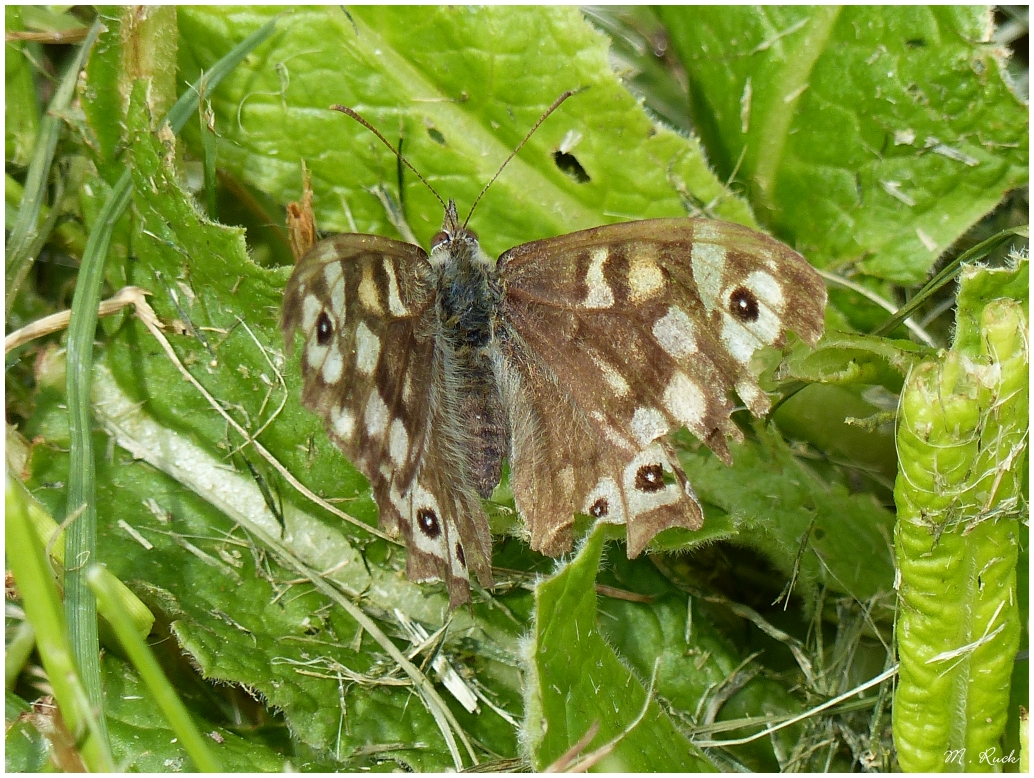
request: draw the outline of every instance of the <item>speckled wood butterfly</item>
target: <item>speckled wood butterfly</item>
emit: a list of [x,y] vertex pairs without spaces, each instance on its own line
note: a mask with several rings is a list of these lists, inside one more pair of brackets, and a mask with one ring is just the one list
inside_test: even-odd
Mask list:
[[518,246],[492,262],[449,200],[441,231],[432,239],[430,256],[418,246],[374,235],[343,234],[318,242],[299,262],[286,288],[282,324],[289,348],[302,332],[303,403],[324,419],[328,435],[370,481],[385,530],[402,535],[407,549],[407,574],[415,581],[445,580],[453,607],[469,600],[469,570],[484,587],[492,584],[490,531],[482,504],[500,480],[502,459],[509,458],[512,492],[533,549],[555,556],[572,548],[574,514],[626,524],[628,557],[638,556],[658,532],[671,527],[699,528],[704,520],[700,505],[665,435],[684,425],[727,463],[732,463],[726,438],[744,439],[731,418],[730,388],[757,417],[767,412],[771,403],[749,368],[754,352],[764,346],[782,346],[790,329],[812,345],[821,337],[826,294],[823,282],[803,257],[772,238],[737,224],[690,218],[658,219],[603,226]]

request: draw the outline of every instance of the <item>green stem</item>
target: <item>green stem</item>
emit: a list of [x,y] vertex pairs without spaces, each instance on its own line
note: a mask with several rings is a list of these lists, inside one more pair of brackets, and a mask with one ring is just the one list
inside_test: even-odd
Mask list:
[[885,321],[869,334],[876,336],[886,336],[909,317],[941,288],[959,275],[964,263],[979,261],[1003,244],[1014,237],[1028,237],[1029,232],[1026,226],[1006,229],[985,240],[961,254],[925,285],[922,290],[894,315]]

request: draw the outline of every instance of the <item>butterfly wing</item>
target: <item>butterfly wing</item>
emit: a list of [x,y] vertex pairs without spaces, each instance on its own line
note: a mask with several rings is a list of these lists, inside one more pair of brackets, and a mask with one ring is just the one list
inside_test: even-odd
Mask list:
[[[528,523],[534,547],[552,554],[568,548],[573,510],[628,524],[628,554],[635,557],[658,531],[671,526],[700,527],[702,511],[675,456],[661,440],[670,429],[685,426],[728,464],[731,459],[725,437],[743,438],[731,418],[733,388],[755,415],[763,415],[771,405],[748,366],[754,353],[765,345],[781,346],[791,330],[811,344],[821,335],[826,295],[821,279],[800,255],[769,237],[739,225],[708,220],[666,219],[605,226],[517,247],[502,255],[497,267],[504,290],[503,321],[517,336],[503,347],[501,383],[511,420],[513,486],[518,508]],[[583,473],[565,481],[540,470],[540,461],[565,462],[565,446],[588,451]],[[575,435],[570,443],[541,421],[557,412],[549,407],[560,406]],[[511,391],[518,383],[530,388],[530,392]]]
[[338,235],[319,243],[300,261],[286,287],[282,324],[289,350],[296,330],[303,332],[303,404],[323,417],[329,437],[370,482],[384,529],[393,534],[401,532],[407,547],[407,573],[414,581],[445,580],[453,603],[469,599],[467,564],[490,583],[490,540],[480,503],[450,489],[457,476],[450,468],[450,459],[439,452],[442,422],[433,400],[440,370],[435,338],[435,293],[427,256],[419,247],[375,235]]

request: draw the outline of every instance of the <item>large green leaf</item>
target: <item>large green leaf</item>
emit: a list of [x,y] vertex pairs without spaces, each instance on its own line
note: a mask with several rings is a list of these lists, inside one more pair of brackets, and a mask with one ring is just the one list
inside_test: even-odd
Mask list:
[[1011,189],[1028,182],[1028,109],[1003,78],[1002,53],[991,44],[990,10],[985,7],[866,6],[846,7],[665,7],[659,11],[689,76],[694,119],[718,170],[748,183],[751,201],[762,221],[820,266],[858,263],[865,272],[902,283],[919,283],[937,258]]
[[652,696],[655,690],[645,686],[626,666],[600,633],[597,618],[595,580],[605,540],[611,529],[601,524],[591,534],[577,556],[559,574],[536,588],[537,620],[532,639],[526,647],[529,678],[526,694],[528,747],[532,750],[534,766],[540,771],[565,755],[596,724],[599,730],[584,748],[584,755],[609,744],[613,749],[595,765],[603,771],[705,771],[714,768],[702,752],[688,741]]
[[[336,102],[356,108],[390,139],[403,138],[405,154],[446,199],[456,198],[462,213],[550,103],[566,90],[585,87],[539,129],[493,187],[471,221],[490,255],[519,243],[614,221],[685,214],[681,189],[725,218],[752,223],[746,206],[722,187],[708,169],[698,144],[648,120],[608,66],[606,39],[592,29],[574,8],[510,9],[363,7],[348,10],[303,8],[282,18],[276,42],[227,79],[213,95],[221,164],[282,203],[299,195],[302,158],[313,174],[317,223],[321,229],[347,231],[346,204],[360,232],[392,233],[381,206],[368,189],[377,184],[396,185],[396,160],[366,129],[327,107]],[[180,10],[182,71],[189,73],[208,66],[228,44],[265,21],[274,9],[193,8]],[[425,243],[441,226],[442,206],[406,171],[405,195],[409,219],[417,236]],[[557,167],[552,155],[569,132],[582,139],[570,150],[590,179],[581,184]]]

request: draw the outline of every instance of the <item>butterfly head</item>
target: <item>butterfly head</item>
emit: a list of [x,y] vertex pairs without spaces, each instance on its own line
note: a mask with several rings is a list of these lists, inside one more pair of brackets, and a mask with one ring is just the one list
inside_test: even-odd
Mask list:
[[441,231],[436,234],[431,240],[431,254],[430,258],[432,265],[439,266],[449,261],[473,261],[482,254],[477,236],[474,232],[466,227],[464,223],[459,220],[454,199],[448,201]]

